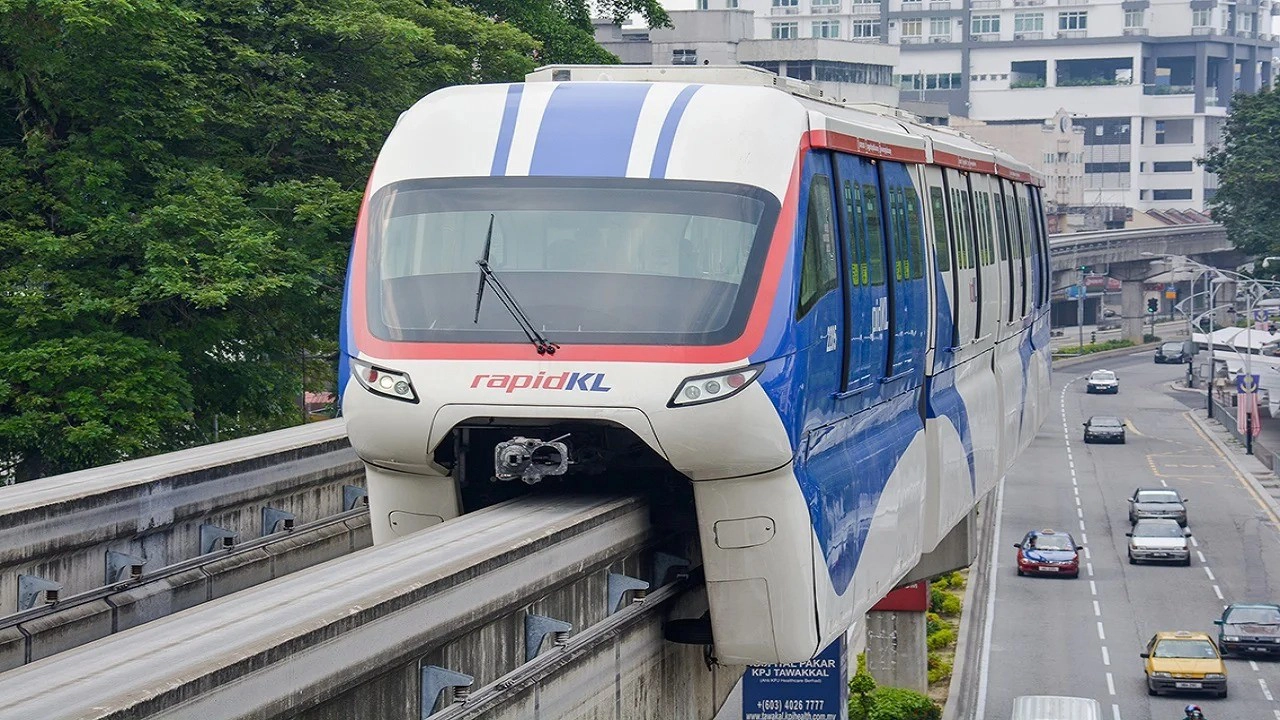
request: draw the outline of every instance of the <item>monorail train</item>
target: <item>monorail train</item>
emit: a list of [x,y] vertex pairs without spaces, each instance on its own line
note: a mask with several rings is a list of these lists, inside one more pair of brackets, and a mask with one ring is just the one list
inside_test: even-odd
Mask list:
[[366,464],[375,541],[382,542],[468,511],[486,489],[591,477],[681,488],[694,503],[714,651],[720,662],[756,664],[808,660],[859,618],[948,533],[995,484],[1036,432],[1049,404],[1048,254],[1040,184],[1030,167],[956,132],[913,123],[893,111],[831,103],[803,84],[752,68],[561,67],[543,69],[518,84],[452,87],[429,94],[400,117],[371,172],[354,239],[343,309],[342,407],[352,444]]

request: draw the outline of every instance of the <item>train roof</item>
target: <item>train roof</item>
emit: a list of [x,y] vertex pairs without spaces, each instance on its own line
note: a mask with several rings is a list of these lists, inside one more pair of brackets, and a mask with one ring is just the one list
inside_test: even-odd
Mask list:
[[1004,152],[953,129],[921,123],[910,113],[894,107],[869,103],[839,103],[828,97],[816,86],[754,67],[741,65],[725,66],[555,65],[540,68],[526,76],[526,82],[618,81],[753,86],[772,88],[788,94],[809,111],[811,129],[817,131],[815,145],[862,155],[917,163],[928,162],[957,169],[995,174],[1020,182],[1043,185],[1043,178],[1033,169]]

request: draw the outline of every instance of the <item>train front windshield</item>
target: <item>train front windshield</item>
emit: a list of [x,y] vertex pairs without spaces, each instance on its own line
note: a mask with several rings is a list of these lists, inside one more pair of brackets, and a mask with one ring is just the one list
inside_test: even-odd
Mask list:
[[475,312],[480,260],[490,239],[489,266],[535,327],[558,344],[716,345],[735,340],[743,331],[758,285],[779,207],[774,196],[760,189],[736,184],[639,179],[481,178],[403,181],[380,190],[370,202],[367,277],[368,322],[373,335],[391,341],[460,342],[523,342],[527,338],[493,290],[487,290],[476,322]]

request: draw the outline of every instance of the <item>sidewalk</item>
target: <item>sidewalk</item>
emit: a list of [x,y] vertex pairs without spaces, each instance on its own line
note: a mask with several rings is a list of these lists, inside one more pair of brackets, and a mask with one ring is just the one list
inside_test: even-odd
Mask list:
[[1262,433],[1254,441],[1254,456],[1247,455],[1244,446],[1236,429],[1234,409],[1218,405],[1214,411],[1214,419],[1208,419],[1205,409],[1190,410],[1189,416],[1197,427],[1234,469],[1239,477],[1259,500],[1265,503],[1274,521],[1280,522],[1280,478],[1272,471],[1275,461],[1275,453],[1270,448],[1280,447],[1280,421],[1264,419]]

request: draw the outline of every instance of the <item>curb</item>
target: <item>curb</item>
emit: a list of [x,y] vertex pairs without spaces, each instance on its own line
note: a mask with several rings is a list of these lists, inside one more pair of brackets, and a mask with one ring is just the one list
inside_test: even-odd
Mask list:
[[[1225,443],[1218,437],[1220,430],[1212,426],[1220,423],[1209,424],[1209,419],[1201,417],[1202,410],[1193,410],[1188,414],[1192,421],[1217,448],[1238,476],[1245,481],[1254,494],[1263,501],[1272,515],[1280,518],[1280,504],[1267,487],[1263,486],[1256,476],[1258,471],[1251,471],[1242,466],[1237,449]],[[1263,474],[1272,474],[1262,462],[1254,457],[1254,461],[1261,467]]]
[[967,682],[968,658],[971,642],[977,646],[981,645],[981,637],[969,638],[975,632],[981,634],[985,618],[985,603],[980,603],[981,607],[974,605],[978,585],[986,586],[989,581],[987,570],[990,555],[995,549],[991,547],[991,534],[994,524],[993,510],[995,491],[993,490],[977,504],[977,527],[975,533],[975,541],[978,545],[978,551],[971,566],[963,600],[963,607],[957,632],[957,640],[947,698],[941,720],[970,720],[973,716],[977,682]]
[[1085,363],[1092,360],[1097,360],[1136,354],[1156,348],[1165,341],[1130,346],[1078,356],[1065,356],[1053,359],[1052,368],[1063,368]]

